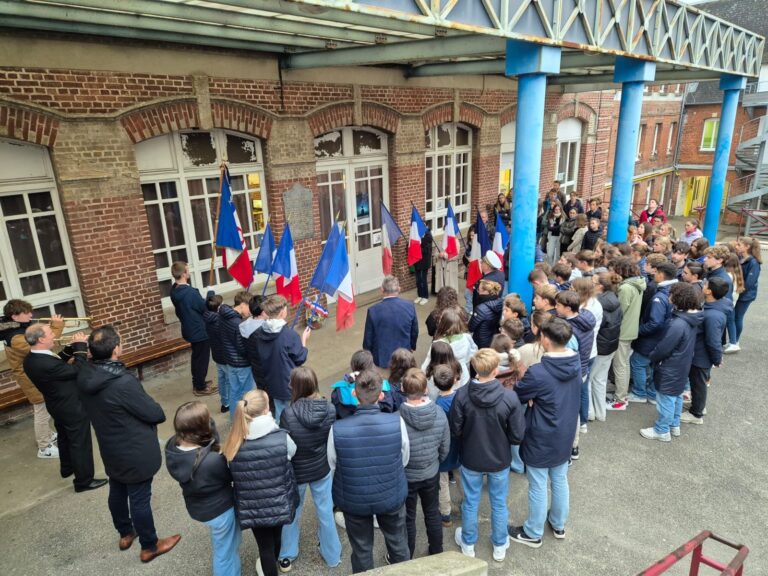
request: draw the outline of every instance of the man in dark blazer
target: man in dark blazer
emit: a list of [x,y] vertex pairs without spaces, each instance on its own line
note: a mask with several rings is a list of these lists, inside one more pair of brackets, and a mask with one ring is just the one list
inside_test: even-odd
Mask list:
[[368,309],[366,320],[363,344],[363,348],[371,352],[377,367],[388,368],[391,355],[395,349],[400,348],[415,350],[418,336],[418,323],[414,303],[399,298],[400,288],[398,279],[393,276],[386,276],[383,281],[382,288],[383,300]]
[[[25,339],[30,347],[30,352],[24,360],[24,371],[43,396],[48,410],[52,417],[58,434],[58,443],[61,475],[64,479],[74,474],[74,486],[76,493],[99,488],[108,482],[104,479],[94,479],[94,469],[90,422],[79,398],[76,382],[80,364],[85,363],[87,354],[86,336],[81,333],[73,335],[72,344],[59,355],[52,352],[55,344],[55,334],[49,325],[37,323],[29,326],[25,332]],[[72,356],[76,357],[74,365],[66,363]]]

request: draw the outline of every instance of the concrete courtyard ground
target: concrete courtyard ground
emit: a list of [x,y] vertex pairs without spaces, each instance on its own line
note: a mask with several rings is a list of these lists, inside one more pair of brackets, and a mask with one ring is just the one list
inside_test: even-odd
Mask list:
[[[548,533],[538,551],[512,544],[504,564],[491,561],[489,506],[485,498],[480,510],[480,540],[476,547],[477,556],[489,562],[489,575],[634,575],[704,529],[751,547],[745,574],[768,574],[768,551],[764,543],[765,520],[768,515],[768,445],[765,429],[764,396],[768,370],[768,298],[764,297],[768,279],[762,275],[763,296],[749,310],[740,353],[726,357],[725,366],[713,373],[705,426],[683,425],[682,436],[667,444],[644,440],[637,431],[653,423],[655,407],[635,404],[625,413],[609,413],[606,423],[591,423],[581,443],[581,459],[570,469],[571,510],[566,539],[558,542]],[[180,532],[184,536],[175,550],[145,566],[138,561],[138,547],[119,553],[107,506],[107,488],[75,495],[69,482],[58,477],[58,462],[35,459],[31,418],[0,428],[0,572],[5,576],[85,575],[92,576],[210,574],[210,545],[206,527],[188,518],[179,487],[162,468],[154,480],[153,508],[159,536]],[[350,355],[361,345],[366,306],[359,308],[354,329],[341,334],[334,333],[332,324],[312,334],[308,364],[318,372],[326,395],[330,384],[343,374]],[[338,575],[351,573],[346,535],[340,530],[344,550],[341,568],[327,569],[318,554],[314,511],[309,504],[302,519],[301,553],[291,573],[300,576]],[[188,375],[185,370],[145,381],[146,390],[162,404],[170,420],[179,403],[192,399]],[[512,523],[523,522],[527,508],[527,480],[512,473],[508,501]],[[255,574],[256,547],[252,535],[243,533],[243,574]],[[730,559],[730,550],[711,544],[708,551],[721,560]],[[425,330],[420,337],[417,358],[422,360],[430,342]],[[452,528],[443,530],[445,550],[455,550]],[[421,524],[416,555],[426,555],[426,537]],[[383,564],[383,540],[377,535],[376,565]],[[158,429],[163,442],[172,433],[168,421]],[[434,303],[417,307],[422,323]],[[228,431],[228,419],[216,414],[222,432]],[[207,400],[212,410],[218,410],[217,397]],[[98,470],[103,472],[94,440]],[[669,574],[688,574],[683,568]]]

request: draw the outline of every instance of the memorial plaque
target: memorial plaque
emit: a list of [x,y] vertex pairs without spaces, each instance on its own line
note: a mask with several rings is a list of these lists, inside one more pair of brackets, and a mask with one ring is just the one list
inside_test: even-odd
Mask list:
[[283,201],[286,220],[290,224],[292,235],[294,240],[302,240],[309,239],[314,237],[313,205],[313,199],[311,190],[296,182],[292,187],[283,193]]

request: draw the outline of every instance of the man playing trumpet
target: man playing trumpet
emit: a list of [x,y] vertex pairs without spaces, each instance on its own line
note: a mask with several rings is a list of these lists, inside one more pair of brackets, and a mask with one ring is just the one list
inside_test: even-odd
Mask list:
[[[18,299],[12,299],[6,303],[3,310],[4,316],[0,321],[0,338],[5,344],[5,354],[12,372],[19,387],[32,405],[34,417],[34,429],[38,450],[37,454],[38,458],[46,459],[59,458],[59,451],[56,445],[56,435],[50,428],[50,416],[47,410],[44,397],[24,372],[23,363],[31,348],[24,339],[24,332],[32,323],[33,308],[29,302]],[[64,323],[60,315],[56,315],[51,318],[50,327],[55,337],[60,337],[64,327]]]

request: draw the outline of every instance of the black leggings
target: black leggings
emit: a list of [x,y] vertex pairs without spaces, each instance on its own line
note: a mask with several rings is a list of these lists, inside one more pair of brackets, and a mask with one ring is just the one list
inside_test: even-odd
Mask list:
[[252,528],[259,552],[262,570],[265,576],[277,576],[278,572],[277,561],[281,546],[281,540],[282,526],[273,526],[271,527]]

